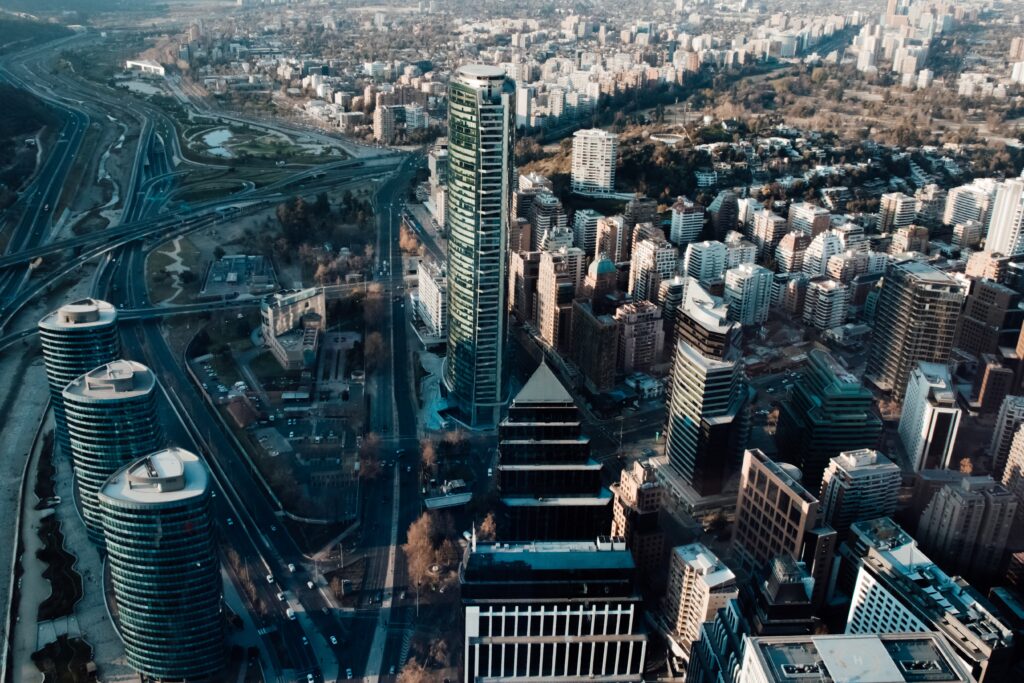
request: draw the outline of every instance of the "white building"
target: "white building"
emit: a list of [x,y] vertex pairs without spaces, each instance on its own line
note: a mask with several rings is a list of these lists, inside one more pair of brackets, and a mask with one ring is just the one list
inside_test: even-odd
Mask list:
[[581,194],[607,194],[614,191],[615,172],[618,140],[616,134],[600,129],[590,129],[576,132],[573,137],[573,148],[571,174],[572,191]]
[[675,245],[683,247],[699,239],[703,229],[705,212],[704,207],[684,197],[679,197],[671,209],[671,223],[669,239]]
[[996,182],[991,178],[975,180],[969,184],[950,189],[947,196],[943,214],[943,222],[947,225],[954,225],[971,221],[975,221],[983,225],[987,224],[989,215],[996,190]]
[[986,250],[1006,256],[1013,256],[1024,253],[1024,177],[999,182],[993,204],[985,246]]
[[447,334],[448,321],[447,306],[447,288],[446,275],[443,268],[434,262],[424,260],[420,262],[417,273],[419,315],[430,335],[443,339]]
[[575,212],[573,222],[574,246],[581,249],[590,257],[594,257],[597,242],[598,222],[604,216],[593,209],[580,209]]
[[962,412],[957,406],[951,378],[947,366],[936,363],[919,362],[910,374],[898,430],[900,439],[915,470],[949,467]]
[[848,308],[848,288],[843,283],[827,277],[816,277],[809,281],[806,289],[802,319],[804,323],[823,331],[840,326],[845,322]]
[[788,229],[798,231],[813,238],[830,227],[831,215],[828,209],[805,202],[795,202],[790,205],[788,216]]
[[878,224],[880,232],[889,232],[901,227],[913,224],[917,215],[917,204],[915,198],[899,192],[883,194],[881,198]]
[[802,272],[810,278],[826,275],[829,258],[842,253],[845,247],[843,240],[837,231],[828,229],[814,237],[804,254]]
[[698,542],[674,548],[670,556],[668,583],[664,604],[665,615],[671,638],[684,653],[689,653],[691,644],[698,639],[701,624],[714,618],[718,610],[724,607],[728,601],[739,596],[735,573],[709,549]]
[[704,287],[722,278],[726,269],[727,248],[724,243],[717,241],[703,241],[688,244],[686,249],[683,261],[683,267],[685,275],[697,279]]
[[843,537],[854,522],[891,516],[896,510],[898,494],[902,479],[900,467],[874,449],[860,449],[845,452],[831,459],[823,478],[820,498],[823,522],[831,526]]
[[646,300],[651,302],[655,300],[661,282],[672,278],[675,273],[678,259],[678,252],[672,244],[662,239],[644,239],[636,244],[631,261],[629,277],[628,292],[634,301]]
[[761,266],[745,263],[725,271],[725,282],[724,299],[728,305],[729,318],[743,325],[752,325],[761,324],[767,319],[770,307],[773,276],[771,271]]
[[998,479],[1003,477],[1011,445],[1017,431],[1024,421],[1024,396],[1007,395],[1004,400],[999,411],[989,448],[989,455],[992,459],[992,468],[993,476]]

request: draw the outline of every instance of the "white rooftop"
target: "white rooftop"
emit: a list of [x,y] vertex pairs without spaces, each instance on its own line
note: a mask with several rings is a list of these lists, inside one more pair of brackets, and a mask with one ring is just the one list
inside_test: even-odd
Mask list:
[[172,447],[135,460],[112,475],[100,490],[100,497],[140,505],[158,505],[176,502],[204,495],[209,487],[209,474],[205,465],[197,455],[184,449]]

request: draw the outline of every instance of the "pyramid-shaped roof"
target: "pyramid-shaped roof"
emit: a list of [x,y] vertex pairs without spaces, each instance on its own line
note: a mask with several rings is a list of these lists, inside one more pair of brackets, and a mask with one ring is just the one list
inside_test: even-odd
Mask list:
[[513,402],[530,403],[573,403],[572,397],[555,375],[547,363],[543,361],[531,377],[516,396]]

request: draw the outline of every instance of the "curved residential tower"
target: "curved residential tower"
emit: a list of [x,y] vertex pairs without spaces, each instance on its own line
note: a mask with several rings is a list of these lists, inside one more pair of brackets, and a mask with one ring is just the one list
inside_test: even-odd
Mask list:
[[90,538],[97,543],[104,542],[97,493],[110,476],[133,460],[159,450],[163,445],[159,423],[157,419],[155,398],[156,384],[155,375],[145,366],[135,361],[119,360],[98,367],[74,380],[62,392],[74,468],[78,499]]
[[461,68],[449,86],[449,123],[447,220],[450,232],[448,243],[448,291],[449,331],[444,380],[465,421],[472,425],[494,425],[498,421],[502,399],[502,361],[505,330],[506,246],[511,203],[514,115],[514,87],[500,67],[469,64]]
[[56,440],[65,453],[70,453],[68,437],[61,393],[71,381],[101,365],[117,359],[120,355],[116,309],[108,302],[87,298],[64,305],[40,320],[38,326],[54,410]]
[[210,507],[210,476],[205,465],[196,454],[175,447],[140,458],[113,474],[98,493],[118,620],[128,662],[145,680],[206,681],[221,680],[226,651],[221,610],[221,579],[215,550]]

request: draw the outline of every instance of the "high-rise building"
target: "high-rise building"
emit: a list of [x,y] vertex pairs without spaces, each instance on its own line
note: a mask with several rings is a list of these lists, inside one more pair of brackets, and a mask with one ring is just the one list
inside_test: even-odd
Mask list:
[[430,334],[439,339],[443,339],[447,334],[448,317],[447,304],[447,279],[446,274],[442,266],[428,259],[422,259],[419,264],[417,271],[417,300],[419,316]]
[[573,192],[584,194],[606,194],[614,192],[618,138],[616,134],[597,128],[577,131],[573,136],[573,145],[571,175],[571,186]]
[[996,182],[992,179],[975,179],[971,184],[965,185],[950,189],[947,195],[943,216],[943,222],[947,225],[953,225],[973,222],[983,226],[987,225],[992,204],[996,191]]
[[948,485],[938,491],[923,512],[917,532],[921,546],[949,571],[963,575],[973,581],[990,584],[999,574],[1007,547],[1007,543],[1018,505],[1017,499],[1001,484],[986,476],[962,478],[959,486]]
[[865,376],[881,390],[889,392],[895,400],[902,401],[911,372],[918,361],[943,363],[948,360],[965,293],[963,283],[927,264],[916,261],[901,261],[888,266],[876,307],[874,333],[870,348]]
[[614,498],[611,536],[623,538],[633,556],[641,577],[651,581],[662,573],[664,564],[664,533],[659,524],[663,487],[656,479],[654,467],[646,461],[635,460],[631,467],[623,468],[619,482],[612,484],[611,489]]
[[530,250],[537,250],[551,249],[557,246],[572,246],[574,235],[572,231],[568,229],[568,216],[560,200],[549,191],[541,190],[534,197],[527,211],[527,218],[531,226],[531,235]]
[[895,512],[902,479],[900,467],[874,449],[861,449],[842,453],[832,459],[824,474],[820,497],[823,522],[835,529],[842,539],[854,522],[890,516]]
[[894,633],[889,634],[790,636],[752,637],[745,644],[738,683],[790,683],[794,680],[832,682],[875,681],[879,683],[912,683],[926,680],[933,683],[972,683],[973,679],[947,644],[934,633]]
[[588,538],[607,533],[611,523],[611,493],[601,484],[601,464],[590,456],[590,438],[582,434],[582,420],[574,401],[546,363],[542,363],[513,400],[506,417],[499,426],[499,461],[497,473],[502,516],[498,524],[498,536],[504,541],[555,540]]
[[574,238],[573,245],[583,250],[590,259],[595,258],[598,230],[598,222],[604,216],[593,209],[580,209],[575,212],[573,219],[573,226]]
[[220,680],[227,651],[221,607],[221,578],[210,509],[211,483],[207,468],[197,455],[181,449],[173,448],[156,452],[130,463],[111,476],[98,493],[107,552],[107,560],[117,608],[117,618],[129,665],[149,680]]
[[103,527],[97,494],[110,476],[127,464],[156,451],[164,444],[156,412],[156,378],[148,368],[134,361],[118,360],[103,365],[72,381],[62,392],[75,474],[77,496],[90,540],[101,545],[103,541]]
[[736,230],[738,223],[739,208],[737,195],[731,190],[721,190],[708,207],[715,238],[721,240],[730,231]]
[[897,256],[909,252],[928,253],[929,243],[929,232],[926,227],[914,225],[899,227],[893,233],[888,252],[892,256]]
[[763,324],[767,319],[770,307],[773,277],[771,271],[761,266],[745,263],[725,271],[725,301],[728,307],[729,318],[745,326]]
[[802,318],[804,323],[821,331],[841,326],[845,321],[847,316],[849,292],[847,287],[843,283],[828,277],[816,277],[808,280],[804,298],[804,304]]
[[742,234],[736,231],[730,231],[726,236],[724,242],[726,246],[726,270],[737,267],[742,264],[755,264],[759,251],[757,245],[743,238]]
[[774,255],[777,246],[786,233],[786,222],[784,218],[768,210],[758,210],[751,216],[750,237],[756,247],[758,259],[765,260],[770,256]]
[[116,360],[120,354],[120,340],[117,327],[117,310],[107,302],[94,299],[82,299],[62,306],[40,320],[38,327],[54,413],[56,442],[64,454],[71,455],[70,446],[63,403],[63,391],[71,381],[101,365]]
[[1005,256],[1014,256],[1024,253],[1024,177],[1004,181],[998,184],[992,206],[985,246],[985,250]]
[[615,263],[623,263],[629,260],[627,254],[630,244],[629,237],[630,231],[626,229],[623,216],[610,216],[599,219],[598,223],[597,240],[595,250],[597,254],[602,254]]
[[1001,482],[1008,491],[1015,496],[1018,502],[1018,511],[1024,514],[1024,429],[1018,428],[1014,436],[1002,477]]
[[953,347],[980,358],[984,354],[997,354],[1001,346],[1008,346],[1013,344],[1019,334],[1024,317],[1024,310],[1020,309],[1021,297],[1018,292],[1002,284],[988,280],[976,280],[972,282],[970,294],[966,297],[963,314],[959,318]]
[[724,608],[727,602],[739,596],[735,573],[709,549],[698,542],[674,548],[670,556],[668,586],[665,596],[664,605],[665,616],[670,636],[683,652],[689,654],[694,641],[698,640],[701,625],[713,618],[719,609]]
[[831,568],[837,533],[828,526],[818,526],[819,501],[800,484],[800,471],[791,464],[775,462],[758,449],[747,449],[744,455],[736,512],[736,523],[733,534],[733,550],[741,568],[749,573],[766,565],[776,556],[785,554],[796,560],[805,562],[814,581],[813,603],[817,605],[823,600]]
[[811,241],[810,237],[802,233],[794,231],[783,236],[775,250],[775,259],[778,272],[785,273],[802,272],[805,255]]
[[576,300],[573,304],[572,331],[574,339],[571,351],[571,358],[582,374],[584,384],[588,391],[595,394],[611,391],[615,385],[618,356],[618,326],[611,314],[597,314],[591,303],[583,300]]
[[839,232],[829,229],[820,233],[812,239],[803,256],[802,272],[809,277],[818,277],[826,274],[829,259],[833,256],[843,253],[845,246]]
[[678,197],[671,210],[671,223],[669,239],[674,244],[681,247],[698,240],[703,229],[705,208],[701,205],[692,201],[685,197]]
[[1024,396],[1008,395],[1001,405],[993,431],[992,439],[989,446],[988,453],[991,459],[992,476],[997,479],[1002,479],[1013,439],[1021,424],[1024,424]]
[[[653,225],[660,225],[661,223],[658,211],[658,202],[654,199],[637,195],[628,201],[624,209],[623,218],[624,224],[628,235],[632,236],[634,227],[642,223],[649,223]],[[631,254],[626,253],[626,261]]]
[[539,251],[512,251],[509,257],[508,307],[517,320],[524,322],[535,322],[536,318],[535,304],[541,254]]
[[541,338],[550,346],[560,351],[568,351],[573,341],[571,325],[572,317],[572,305],[578,289],[582,284],[586,263],[585,253],[577,247],[562,247],[555,251],[545,251],[541,253],[537,284],[537,322]]
[[715,241],[692,242],[687,246],[683,260],[683,269],[686,275],[695,279],[705,286],[722,279],[726,268],[727,248],[723,242]]
[[793,460],[803,474],[803,483],[816,492],[819,488],[823,474],[831,459],[843,452],[875,447],[882,432],[882,422],[875,412],[873,396],[854,375],[844,369],[832,355],[818,349],[808,351],[807,364],[795,382],[789,400],[782,403],[779,412],[777,438],[782,459]]
[[956,463],[951,462],[953,450],[962,415],[958,405],[948,368],[942,364],[919,362],[910,375],[899,426],[899,435],[910,462],[916,471],[935,468],[948,468]]
[[449,154],[447,219],[449,228],[448,251],[449,334],[444,373],[445,382],[464,419],[474,425],[496,424],[503,401],[503,355],[506,309],[506,236],[509,230],[513,139],[513,86],[499,66],[470,65],[461,67],[449,86]]
[[464,609],[465,683],[490,681],[589,680],[636,682],[642,681],[648,640],[641,627],[641,597],[635,586],[635,565],[622,540],[603,538],[596,541],[504,543],[471,542],[460,569],[461,597]]
[[916,219],[916,200],[908,195],[898,192],[883,194],[881,198],[878,224],[880,232],[890,232],[902,227],[913,224]]
[[736,471],[750,428],[747,390],[741,363],[735,360],[722,360],[704,355],[681,336],[677,342],[674,354],[666,434],[666,450],[671,468],[700,495],[720,494],[729,476]]
[[618,329],[619,339],[617,347],[618,357],[618,369],[626,374],[638,371],[646,371],[662,359],[665,337],[661,309],[656,305],[647,301],[622,304],[616,310],[614,316]]
[[922,552],[913,539],[888,517],[852,524],[849,540],[841,547],[842,566],[839,575],[852,574],[852,589],[846,595],[850,598],[846,634],[899,634],[935,631],[970,670],[971,675],[980,683],[994,683],[1006,680],[1007,669],[1012,657],[1012,633],[977,591],[963,580],[950,577]]
[[789,208],[787,227],[789,231],[797,231],[811,238],[815,237],[829,228],[831,223],[831,214],[827,209],[805,202],[793,202]]
[[666,338],[666,348],[673,349],[674,345],[679,310],[683,305],[688,279],[682,276],[676,275],[669,279],[661,282],[659,286],[656,303],[662,308]]
[[669,242],[662,239],[645,239],[637,243],[633,251],[630,268],[628,292],[634,301],[645,301],[654,302],[661,282],[672,278],[675,273],[678,257],[677,249]]
[[695,279],[687,277],[682,301],[676,312],[676,340],[685,342],[701,355],[715,360],[732,361],[740,358],[741,352],[742,329],[740,325],[728,319],[728,309],[721,298],[710,295]]

